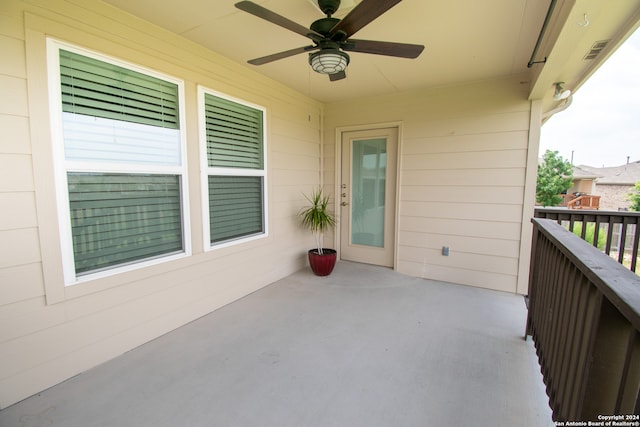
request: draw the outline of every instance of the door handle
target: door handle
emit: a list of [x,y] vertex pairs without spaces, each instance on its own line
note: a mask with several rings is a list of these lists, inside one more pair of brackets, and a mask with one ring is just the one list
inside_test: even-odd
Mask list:
[[342,203],[341,201],[341,206],[346,206],[349,204],[347,202],[343,201]]

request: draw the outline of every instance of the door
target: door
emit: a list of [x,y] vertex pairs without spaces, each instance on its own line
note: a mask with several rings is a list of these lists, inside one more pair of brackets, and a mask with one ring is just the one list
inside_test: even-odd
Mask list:
[[394,263],[397,145],[398,128],[381,129],[346,132],[342,133],[342,140],[340,204],[340,245],[341,259],[392,267]]

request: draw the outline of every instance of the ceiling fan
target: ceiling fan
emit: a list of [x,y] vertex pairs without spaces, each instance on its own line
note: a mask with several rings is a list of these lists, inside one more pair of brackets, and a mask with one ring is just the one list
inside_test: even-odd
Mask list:
[[356,52],[406,58],[417,58],[424,49],[423,45],[355,39],[349,38],[355,33],[400,2],[402,0],[363,0],[342,19],[331,17],[338,9],[340,5],[340,0],[318,0],[318,6],[327,16],[313,22],[309,29],[250,1],[242,1],[235,4],[237,8],[308,38],[312,40],[314,44],[281,52],[250,60],[249,64],[260,65],[286,58],[300,53],[309,52],[309,62],[314,71],[324,74],[328,74],[331,82],[346,78],[345,70],[350,61],[350,57],[346,52]]

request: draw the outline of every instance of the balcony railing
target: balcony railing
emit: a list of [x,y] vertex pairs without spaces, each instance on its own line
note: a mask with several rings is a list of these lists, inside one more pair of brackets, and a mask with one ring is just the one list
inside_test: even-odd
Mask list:
[[535,218],[545,218],[554,220],[618,261],[632,271],[636,272],[638,261],[638,253],[640,237],[640,212],[589,211],[585,210],[577,211],[558,208],[536,208],[535,213]]
[[585,209],[598,210],[599,206],[600,196],[590,195],[581,195],[572,200],[567,203],[567,207],[570,209]]
[[534,225],[529,288],[529,306],[526,335],[533,337],[554,418],[558,422],[575,421],[602,422],[602,416],[639,414],[640,407],[640,276],[636,275],[597,249],[552,220],[533,218]]
[[589,195],[578,193],[571,193],[569,194],[559,194],[562,200],[559,206],[566,207],[570,209],[583,209],[598,210],[601,196]]

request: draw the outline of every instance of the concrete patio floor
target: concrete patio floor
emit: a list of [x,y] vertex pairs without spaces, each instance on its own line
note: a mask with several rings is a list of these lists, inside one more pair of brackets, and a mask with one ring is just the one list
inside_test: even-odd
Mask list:
[[340,261],[331,276],[320,279],[305,269],[153,341],[0,412],[0,426],[129,427],[195,426],[212,427],[288,427],[492,426],[544,427],[553,425],[532,341],[523,339],[527,311],[522,296],[408,277],[384,268]]

